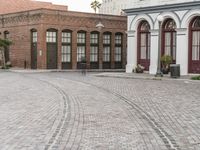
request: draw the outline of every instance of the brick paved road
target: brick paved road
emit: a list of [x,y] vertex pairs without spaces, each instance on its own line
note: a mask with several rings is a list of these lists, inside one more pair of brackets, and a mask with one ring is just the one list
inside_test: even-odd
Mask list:
[[30,150],[51,149],[55,150],[66,149],[78,149],[91,150],[95,149],[104,150],[127,150],[131,149],[136,150],[200,150],[200,83],[196,83],[180,81],[158,81],[148,80],[126,79],[108,78],[96,77],[91,74],[84,76],[78,73],[23,73],[1,72],[0,77],[0,149],[5,150]]

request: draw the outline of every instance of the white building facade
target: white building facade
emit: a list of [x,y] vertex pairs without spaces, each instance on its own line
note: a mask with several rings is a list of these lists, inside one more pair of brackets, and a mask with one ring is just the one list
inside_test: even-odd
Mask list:
[[153,6],[158,5],[169,4],[185,2],[197,1],[199,0],[102,0],[102,4],[100,8],[99,13],[104,14],[120,15],[123,14],[123,9],[135,8],[142,7]]
[[[128,73],[132,72],[135,67],[139,64],[145,66],[145,70],[149,71],[150,74],[156,74],[157,69],[158,55],[159,26],[157,18],[161,14],[164,18],[161,25],[161,50],[160,48],[161,55],[171,55],[173,58],[173,63],[180,64],[180,69],[181,75],[186,75],[189,73],[200,73],[200,0],[196,1],[182,0],[183,3],[177,3],[181,0],[157,0],[163,4],[169,3],[166,5],[159,5],[144,7],[133,8],[124,10],[128,16],[128,30],[127,34],[128,38],[127,51],[127,61],[126,72]],[[151,5],[153,5],[153,1],[157,1],[155,0],[149,0],[148,2],[152,1]],[[145,1],[140,1],[146,5],[147,5]]]

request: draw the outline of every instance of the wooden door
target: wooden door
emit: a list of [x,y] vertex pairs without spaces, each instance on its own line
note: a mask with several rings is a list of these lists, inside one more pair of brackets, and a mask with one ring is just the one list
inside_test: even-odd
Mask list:
[[56,43],[47,43],[47,69],[57,69],[57,47]]
[[32,43],[31,48],[31,69],[37,69],[37,44],[36,43]]

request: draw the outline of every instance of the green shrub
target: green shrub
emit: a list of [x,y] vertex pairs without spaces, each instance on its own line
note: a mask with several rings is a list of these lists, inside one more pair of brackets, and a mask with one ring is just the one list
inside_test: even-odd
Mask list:
[[194,80],[200,80],[200,74],[199,76],[195,76],[190,79]]

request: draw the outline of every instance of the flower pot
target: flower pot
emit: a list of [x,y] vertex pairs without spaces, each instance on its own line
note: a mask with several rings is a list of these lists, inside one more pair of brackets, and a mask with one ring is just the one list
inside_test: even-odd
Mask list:
[[163,74],[168,74],[169,72],[169,68],[162,68],[162,70],[161,70]]

